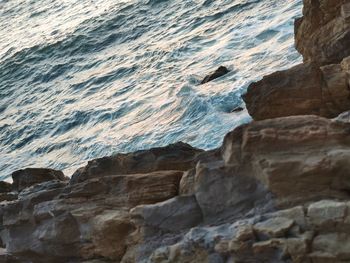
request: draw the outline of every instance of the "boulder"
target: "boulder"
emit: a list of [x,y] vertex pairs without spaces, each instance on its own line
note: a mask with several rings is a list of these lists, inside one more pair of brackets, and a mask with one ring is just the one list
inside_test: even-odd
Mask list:
[[[318,116],[294,116],[253,122],[238,129],[226,135],[222,150],[226,166],[240,167],[241,173],[257,179],[273,194],[275,204],[284,207],[297,204],[302,204],[309,201],[325,198],[349,199],[350,182],[346,174],[350,173],[350,167],[347,161],[350,157],[350,123],[336,122]],[[200,204],[200,198],[196,198]]]
[[72,176],[70,183],[72,184],[80,182],[90,178],[99,177],[109,175],[133,174],[142,173],[147,173],[164,170],[178,170],[185,171],[195,166],[196,162],[196,157],[204,151],[194,148],[187,144],[180,142],[165,147],[153,148],[149,150],[144,150],[126,154],[118,154],[108,157],[99,158],[91,161],[84,167],[77,170]]
[[134,225],[131,222],[128,213],[124,211],[120,210],[106,210],[101,214],[93,218],[92,228],[91,232],[93,245],[95,253],[102,256],[107,259],[120,261],[125,253],[127,248],[127,238],[135,229]]
[[202,214],[197,202],[194,196],[179,196],[157,204],[149,205],[138,206],[131,210],[131,214],[133,218],[133,220],[139,222],[136,224],[145,227],[150,227],[164,231],[174,232],[188,229],[197,225],[202,221]]
[[220,66],[217,70],[212,73],[208,75],[202,80],[200,84],[204,84],[209,82],[220,77],[225,75],[230,72],[226,67],[222,66]]
[[18,198],[18,194],[15,192],[8,192],[6,193],[0,193],[0,202],[7,201],[12,201],[17,199]]
[[263,209],[268,209],[270,205],[270,197],[266,191],[256,179],[246,175],[238,168],[225,167],[222,161],[209,163],[199,163],[196,169],[194,192],[199,205],[202,211],[204,220],[206,223],[213,222],[217,223],[220,221],[222,222],[229,219],[231,220],[241,218],[254,208],[265,210]]
[[261,239],[272,238],[285,237],[288,233],[288,231],[292,228],[294,224],[294,220],[288,219],[290,218],[279,217],[275,217],[262,222],[260,222],[254,225],[254,230],[256,234]]
[[334,228],[338,224],[343,222],[347,214],[347,210],[348,208],[346,204],[342,202],[340,202],[329,200],[323,200],[312,204],[308,207],[307,214],[309,223],[315,226],[315,229],[319,229],[321,232],[325,230],[331,230],[328,228]]
[[303,17],[296,20],[295,27],[295,41],[297,50],[304,56],[304,62],[308,62],[312,61],[320,65],[339,63],[345,57],[350,56],[350,28],[349,11],[350,5],[347,0],[304,0]]
[[274,73],[265,77],[260,81],[251,84],[248,88],[247,92],[243,97],[249,113],[255,120],[259,120],[289,116],[298,115],[317,115],[327,117],[336,117],[341,113],[350,109],[349,70],[349,58],[345,58],[341,64],[333,64],[320,67],[313,63],[307,63],[298,65],[290,69]]
[[12,192],[12,184],[4,181],[0,181],[0,202],[7,201],[11,201],[16,200],[18,196],[17,192]]
[[98,178],[94,178],[75,184],[70,184],[62,194],[62,197],[67,198],[77,198],[92,199],[104,196],[104,203],[109,204],[115,207],[127,207],[131,208],[138,205],[145,204],[151,204],[164,201],[178,195],[180,182],[183,172],[181,171],[159,171],[157,172],[142,174],[118,175],[105,176]]
[[264,77],[262,80],[251,84],[248,88],[247,92],[243,97],[250,115],[256,120],[260,120],[280,117],[294,115],[305,115],[310,114],[326,116],[330,116],[328,110],[323,103],[322,94],[322,88],[323,84],[322,73],[317,65],[311,63],[307,64],[301,64],[287,70],[276,72]]
[[12,183],[13,190],[20,191],[21,191],[26,188],[36,184],[53,180],[57,180],[64,181],[68,179],[64,176],[63,172],[56,170],[44,168],[26,168],[28,169],[19,170],[12,173],[13,185]]

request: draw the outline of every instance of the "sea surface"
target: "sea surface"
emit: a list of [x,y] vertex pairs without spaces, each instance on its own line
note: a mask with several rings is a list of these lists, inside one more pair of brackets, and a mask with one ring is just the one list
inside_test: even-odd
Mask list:
[[[7,179],[14,170],[29,167],[49,167],[64,170],[67,176],[89,160],[118,152],[128,152],[183,141],[200,148],[209,149],[220,146],[225,134],[244,122],[251,121],[247,111],[231,112],[236,108],[244,105],[241,97],[249,84],[267,74],[290,67],[300,62],[302,57],[294,50],[293,19],[301,16],[302,0],[70,0],[0,0],[0,179]],[[198,85],[202,78],[222,64],[232,70],[226,76],[204,85]]]

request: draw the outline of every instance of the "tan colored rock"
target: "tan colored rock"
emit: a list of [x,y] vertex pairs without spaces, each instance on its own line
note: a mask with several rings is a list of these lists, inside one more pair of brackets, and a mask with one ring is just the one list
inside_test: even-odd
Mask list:
[[310,240],[307,239],[302,237],[303,238],[290,238],[286,239],[285,248],[285,249],[284,253],[290,256],[293,262],[297,263],[301,263],[310,262],[307,258],[307,254],[309,253],[309,244]]
[[322,73],[317,65],[309,63],[298,65],[288,70],[276,72],[270,75],[266,76],[260,81],[251,84],[243,98],[246,104],[249,114],[256,120],[260,120],[286,116],[295,115],[303,115],[310,114],[326,116],[332,116],[323,102],[322,93],[322,87],[324,84],[322,77]]
[[17,199],[18,198],[18,194],[15,192],[8,192],[6,193],[0,193],[0,202],[7,201],[13,201]]
[[232,253],[240,254],[249,253],[251,248],[252,242],[253,244],[256,240],[256,234],[252,225],[246,224],[248,225],[244,225],[240,226],[236,233],[235,237],[231,240],[229,242],[227,251],[234,252]]
[[292,219],[297,225],[303,229],[306,229],[307,225],[304,208],[303,206],[296,206],[298,207],[289,208],[291,209],[280,210],[276,212],[266,214],[265,217],[269,219],[270,218],[277,218],[279,217]]
[[150,227],[158,229],[164,231],[169,231],[174,232],[183,230],[188,229],[197,225],[201,223],[202,219],[202,214],[197,202],[194,196],[179,196],[172,199],[159,203],[151,205],[144,205],[133,208],[130,212],[134,220],[138,221],[138,225],[145,227]]
[[349,62],[349,58],[345,58],[341,64],[332,64],[320,67],[312,63],[301,64],[287,70],[274,73],[265,77],[260,81],[251,84],[248,88],[247,92],[244,97],[248,111],[255,120],[260,120],[287,116],[300,115],[317,115],[327,117],[335,117],[341,113],[350,109],[350,94],[349,83],[350,79]]
[[252,251],[258,259],[261,254],[267,256],[268,260],[280,260],[276,262],[287,262],[284,259],[290,258],[294,263],[303,263],[307,262],[312,263],[308,259],[309,247],[308,240],[302,236],[297,238],[275,238],[255,243],[252,246]]
[[325,84],[322,88],[322,97],[329,110],[337,114],[341,113],[350,109],[350,91],[348,83],[349,79],[348,73],[344,70],[340,64],[331,64],[333,65],[328,65],[321,67],[322,74]]
[[334,122],[324,118],[313,116],[296,116],[294,117],[280,118],[251,123],[240,128],[238,133],[234,131],[226,136],[222,150],[226,165],[238,165],[244,169],[244,173],[259,180],[274,195],[276,204],[282,206],[288,206],[329,197],[344,199],[348,198],[347,190],[350,186],[350,182],[346,175],[349,171],[348,160],[350,156],[350,137],[348,131],[350,127],[348,123]]
[[21,191],[26,188],[36,184],[41,183],[48,181],[57,180],[63,181],[67,180],[67,179],[61,171],[51,169],[41,168],[27,168],[27,169],[15,171],[12,175],[13,182],[12,186],[14,190],[19,191]]
[[12,191],[12,184],[4,181],[0,181],[0,193],[7,193]]
[[313,253],[309,256],[316,262],[328,262],[346,262],[350,261],[350,235],[347,233],[331,233],[329,234],[319,235],[314,238],[312,245],[312,249]]
[[151,256],[149,260],[150,263],[205,263],[209,263],[214,261],[211,261],[207,251],[205,249],[199,248],[196,249],[192,251],[189,251],[183,250],[179,247],[175,245],[170,247],[165,250],[161,249],[155,251]]
[[92,241],[94,245],[94,252],[98,255],[102,256],[108,259],[120,261],[126,251],[127,245],[127,238],[135,229],[134,225],[131,222],[128,214],[123,211],[113,210],[106,210],[101,214],[93,218],[92,229],[91,236],[92,234]]
[[272,254],[271,257],[271,258],[275,257],[273,255],[276,249],[282,249],[284,246],[284,240],[282,239],[269,239],[271,240],[262,241],[255,243],[252,246],[252,250],[256,258],[259,257],[259,254]]
[[347,212],[348,207],[347,207],[346,203],[342,202],[338,202],[329,200],[324,200],[311,204],[308,208],[307,216],[311,224],[315,226],[315,228],[320,228],[322,231],[326,227],[334,227],[338,224],[344,222]]
[[194,168],[185,172],[180,182],[180,195],[190,195],[194,194],[195,190],[194,191],[195,183],[195,177],[196,171]]
[[50,181],[34,185],[21,191],[17,200],[0,205],[1,225],[3,229],[1,233],[1,239],[9,252],[17,254],[25,254],[36,263],[37,257],[42,257],[45,262],[66,262],[71,258],[82,258],[87,259],[102,258],[117,261],[121,260],[129,245],[128,241],[135,228],[129,217],[129,209],[137,205],[158,203],[178,195],[180,181],[183,173],[182,171],[160,171],[147,174],[114,175],[86,180],[80,183],[69,184],[59,181]]
[[155,148],[148,150],[144,150],[126,154],[117,154],[113,156],[96,159],[89,162],[87,166],[81,168],[73,174],[70,183],[72,184],[84,181],[90,178],[99,177],[109,175],[137,174],[144,173],[150,173],[155,171],[170,170],[178,170],[185,171],[195,166],[196,162],[196,157],[204,151],[194,148],[187,144],[180,142],[165,147]]
[[237,168],[225,167],[223,162],[215,162],[213,163],[199,163],[196,169],[195,182],[195,196],[203,214],[203,218],[205,222],[214,222],[220,219],[222,221],[228,218],[241,218],[247,213],[256,207],[260,207],[269,206],[269,196],[254,178],[245,175]]
[[309,0],[304,0],[303,18],[297,20],[295,24],[295,36],[296,48],[303,56],[305,61],[313,61],[323,65],[327,64],[338,63],[345,57],[350,56],[350,32],[348,15],[349,3],[345,0],[317,0],[313,1]]
[[267,220],[263,222],[258,223],[254,225],[254,230],[257,235],[262,237],[262,238],[266,237],[273,238],[283,237],[286,236],[288,231],[292,228],[294,224],[294,220],[292,220],[287,218],[279,217],[275,217],[277,218],[272,218]]
[[133,207],[142,204],[151,204],[169,199],[177,195],[179,190],[179,185],[183,172],[181,171],[160,171],[146,174],[114,175],[91,179],[78,184],[72,184],[67,187],[64,195],[68,198],[94,198],[103,195],[105,195],[104,203],[119,207]]

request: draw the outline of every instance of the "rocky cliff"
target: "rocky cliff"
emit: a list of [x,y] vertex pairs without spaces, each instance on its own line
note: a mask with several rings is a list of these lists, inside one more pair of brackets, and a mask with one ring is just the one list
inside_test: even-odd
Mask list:
[[254,121],[238,128],[226,135],[221,148],[206,152],[183,143],[127,154],[119,154],[91,161],[68,178],[61,172],[49,169],[24,169],[13,173],[13,184],[0,183],[0,208],[1,248],[0,262],[82,262],[89,263],[116,262],[190,263],[269,262],[326,263],[350,262],[350,112],[350,74],[350,0],[304,0],[303,17],[295,21],[296,47],[304,57],[304,63],[288,70],[277,72],[250,85],[244,99]]

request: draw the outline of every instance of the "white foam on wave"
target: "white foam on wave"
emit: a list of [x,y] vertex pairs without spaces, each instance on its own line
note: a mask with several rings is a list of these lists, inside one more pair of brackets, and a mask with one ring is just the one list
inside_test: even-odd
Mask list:
[[[301,15],[302,0],[229,1],[223,0],[156,1],[72,0],[68,1],[34,0],[1,2],[0,29],[0,57],[0,143],[1,150],[0,176],[6,177],[14,170],[30,166],[46,166],[65,170],[68,174],[88,160],[117,152],[126,152],[169,144],[181,140],[201,148],[210,149],[220,145],[224,135],[238,125],[251,120],[246,111],[232,113],[231,111],[242,104],[241,96],[248,84],[269,73],[289,67],[302,61],[294,48],[293,19]],[[213,82],[199,86],[200,79],[207,73],[215,69],[223,64],[232,70],[228,75]]]

